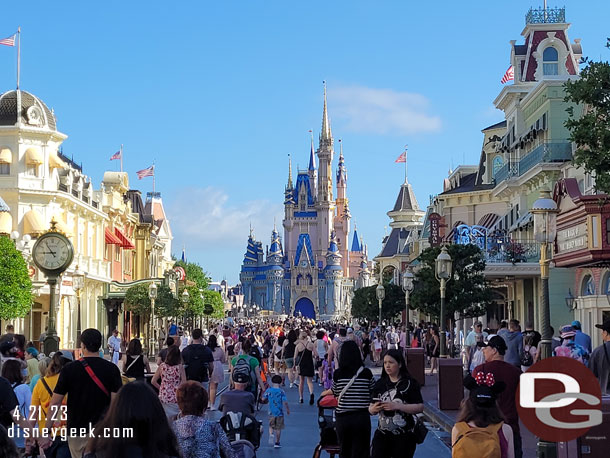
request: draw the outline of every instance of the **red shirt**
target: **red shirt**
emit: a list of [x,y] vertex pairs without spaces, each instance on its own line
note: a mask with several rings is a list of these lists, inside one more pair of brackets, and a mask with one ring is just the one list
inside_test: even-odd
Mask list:
[[516,392],[521,374],[521,370],[512,364],[498,360],[487,362],[476,367],[473,371],[472,376],[476,377],[477,373],[481,372],[486,373],[493,373],[496,382],[501,381],[506,384],[505,390],[501,392],[498,398],[498,404],[501,411],[506,419],[506,423],[512,427],[514,432],[519,433],[519,422],[516,404]]

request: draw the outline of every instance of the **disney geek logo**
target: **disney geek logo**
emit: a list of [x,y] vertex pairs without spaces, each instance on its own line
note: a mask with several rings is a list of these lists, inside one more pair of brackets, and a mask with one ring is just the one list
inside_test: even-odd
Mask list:
[[601,400],[601,389],[598,381],[590,370],[580,362],[566,357],[551,357],[538,362],[521,375],[518,389],[516,403],[520,419],[529,430],[543,440],[554,442],[567,442],[585,434],[589,429],[602,423]]

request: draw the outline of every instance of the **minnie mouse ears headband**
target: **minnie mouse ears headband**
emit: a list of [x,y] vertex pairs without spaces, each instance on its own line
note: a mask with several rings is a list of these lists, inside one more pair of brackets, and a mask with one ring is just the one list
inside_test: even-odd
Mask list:
[[488,373],[478,372],[475,378],[469,375],[464,380],[464,385],[470,392],[470,397],[477,405],[484,406],[488,406],[494,403],[497,398],[498,394],[504,390],[506,386],[505,382],[495,381],[494,373]]
[[493,373],[489,373],[485,374],[482,372],[478,372],[475,378],[477,385],[485,385],[491,387],[495,384],[495,378]]

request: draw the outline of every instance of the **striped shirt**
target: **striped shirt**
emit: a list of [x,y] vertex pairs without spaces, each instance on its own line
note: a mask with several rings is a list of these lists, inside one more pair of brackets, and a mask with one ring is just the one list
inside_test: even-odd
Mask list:
[[[372,393],[375,382],[372,372],[368,369],[364,368],[351,386],[341,398],[335,411],[338,414],[368,410],[369,405],[372,401]],[[332,389],[334,396],[338,398],[341,392],[350,381],[353,375],[346,374],[341,368],[335,371],[333,378]]]

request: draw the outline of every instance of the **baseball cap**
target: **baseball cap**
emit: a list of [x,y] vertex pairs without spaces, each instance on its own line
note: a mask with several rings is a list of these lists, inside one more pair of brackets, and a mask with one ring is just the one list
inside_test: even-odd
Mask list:
[[59,353],[61,353],[62,357],[71,361],[74,361],[73,353],[68,350],[60,350]]
[[232,375],[232,380],[237,383],[249,383],[250,381],[250,377],[246,374],[239,372],[234,372]]
[[571,325],[565,325],[560,328],[560,337],[563,338],[571,337],[575,336],[576,332],[573,326]]
[[573,322],[572,320],[571,326],[577,330],[583,329],[582,328],[580,321],[576,320],[574,320]]
[[604,321],[603,324],[596,324],[595,327],[599,329],[601,329],[609,333],[610,333],[610,319],[608,319]]
[[506,343],[502,337],[497,335],[492,337],[486,342],[478,342],[476,346],[483,347],[489,347],[497,349],[500,354],[504,354],[507,349]]

